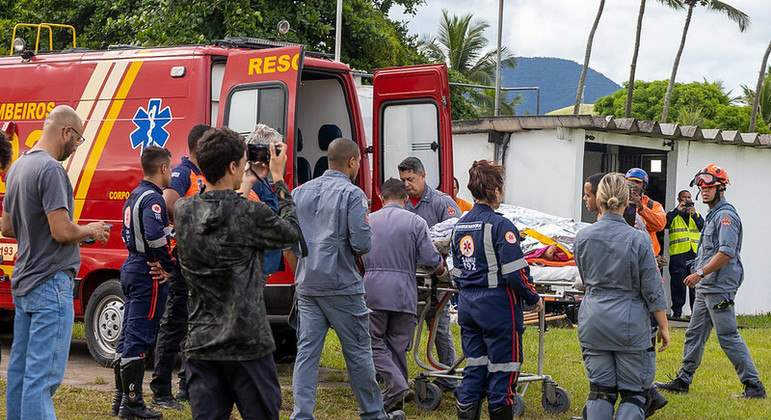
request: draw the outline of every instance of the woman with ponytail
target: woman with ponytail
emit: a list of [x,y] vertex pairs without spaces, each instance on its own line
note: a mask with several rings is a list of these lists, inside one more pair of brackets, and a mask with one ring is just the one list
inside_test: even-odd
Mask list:
[[584,409],[584,419],[609,420],[614,417],[614,405],[620,393],[621,399],[615,418],[624,419],[645,419],[648,380],[653,374],[648,352],[653,351],[650,339],[650,312],[659,323],[660,352],[669,346],[669,333],[666,315],[667,304],[666,297],[648,236],[628,225],[623,216],[629,197],[629,189],[622,174],[611,173],[604,176],[598,186],[596,201],[599,212],[598,222],[580,231],[576,239],[575,252],[576,260],[586,291],[579,311],[578,332],[585,366],[590,383],[590,393]]
[[476,201],[473,208],[462,216],[454,229],[451,246],[454,264],[453,279],[459,290],[458,305],[458,322],[461,328],[462,346],[466,361],[462,383],[455,392],[458,402],[458,419],[463,420],[479,420],[483,398],[487,397],[490,420],[511,420],[513,416],[513,405],[516,400],[516,387],[522,361],[523,305],[535,305],[539,311],[543,309],[543,302],[530,282],[529,269],[519,244],[519,233],[512,222],[495,212],[502,202],[504,167],[487,161],[476,161],[470,170],[468,188]]

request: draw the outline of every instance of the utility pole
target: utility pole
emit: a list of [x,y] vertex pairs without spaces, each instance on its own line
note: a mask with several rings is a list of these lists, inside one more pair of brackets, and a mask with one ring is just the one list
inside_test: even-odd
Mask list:
[[343,0],[337,0],[336,15],[335,43],[335,53],[334,57],[335,61],[340,62],[341,58],[341,50],[342,12],[342,4]]
[[494,108],[494,116],[499,116],[500,112],[501,75],[501,59],[502,37],[502,28],[503,18],[504,0],[499,0],[498,23],[497,43],[496,60],[496,76],[495,85]]

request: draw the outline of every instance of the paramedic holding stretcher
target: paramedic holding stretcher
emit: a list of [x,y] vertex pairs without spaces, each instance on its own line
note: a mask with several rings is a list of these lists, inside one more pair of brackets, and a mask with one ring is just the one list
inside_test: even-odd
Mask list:
[[519,233],[513,223],[495,212],[502,202],[504,167],[485,161],[476,161],[469,171],[470,179],[468,186],[475,200],[475,206],[460,219],[454,230],[451,244],[453,259],[452,276],[459,291],[458,306],[458,320],[461,330],[463,351],[467,359],[462,382],[456,391],[458,415],[459,420],[476,420],[480,418],[482,399],[486,396],[488,400],[489,418],[493,420],[509,420],[513,418],[513,410],[520,367],[523,360],[522,335],[524,329],[522,305],[535,305],[538,311],[543,311],[543,302],[529,280],[529,268],[519,244]]
[[652,351],[650,337],[651,326],[649,313],[653,313],[659,325],[660,352],[669,346],[669,333],[666,315],[667,303],[666,296],[648,235],[628,225],[623,216],[629,197],[629,189],[622,174],[612,173],[603,177],[598,187],[596,201],[600,214],[598,222],[577,233],[575,249],[576,261],[586,292],[579,311],[578,332],[586,370],[590,383],[590,393],[583,412],[583,419],[600,420],[612,420],[617,394],[622,396],[616,416],[617,420],[645,419],[648,379],[656,367],[651,365],[648,352]]

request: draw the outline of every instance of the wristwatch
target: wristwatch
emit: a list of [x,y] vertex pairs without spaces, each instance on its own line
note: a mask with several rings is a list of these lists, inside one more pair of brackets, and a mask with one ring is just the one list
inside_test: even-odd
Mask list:
[[700,269],[696,270],[695,274],[697,274],[700,278],[704,278],[705,276],[703,269],[699,268]]

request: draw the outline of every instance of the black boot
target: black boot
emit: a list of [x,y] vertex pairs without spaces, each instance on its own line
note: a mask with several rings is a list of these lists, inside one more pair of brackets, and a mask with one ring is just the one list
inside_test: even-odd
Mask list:
[[646,404],[646,412],[645,414],[646,418],[650,417],[654,415],[656,411],[662,408],[667,405],[668,401],[655,387],[649,389]]
[[745,387],[742,397],[749,399],[766,399],[766,391],[763,384],[760,382],[754,383],[744,383]]
[[478,401],[473,403],[464,405],[465,404],[457,403],[457,408],[458,420],[479,420],[481,416],[481,402]]
[[684,381],[679,377],[677,377],[669,382],[665,383],[656,382],[654,386],[656,388],[671,392],[678,393],[688,393],[689,389],[689,384]]
[[492,407],[488,407],[488,411],[490,420],[513,420],[513,406],[507,405],[509,406],[503,405],[505,406],[499,406],[494,408]]
[[114,361],[112,365],[114,372],[115,390],[111,408],[111,412],[112,416],[118,416],[120,407],[121,405],[123,392],[122,391],[122,386],[120,366],[120,360],[119,358]]
[[121,366],[120,370],[123,387],[123,402],[119,411],[119,417],[122,419],[162,419],[162,414],[147,407],[144,402],[142,391],[144,372],[144,359],[138,359]]

